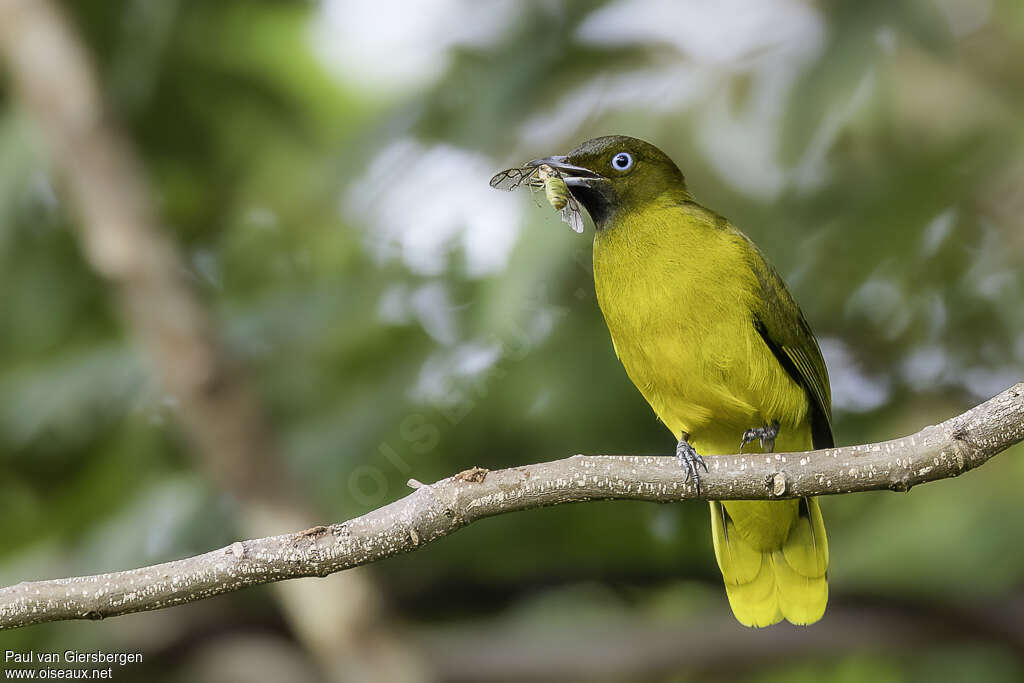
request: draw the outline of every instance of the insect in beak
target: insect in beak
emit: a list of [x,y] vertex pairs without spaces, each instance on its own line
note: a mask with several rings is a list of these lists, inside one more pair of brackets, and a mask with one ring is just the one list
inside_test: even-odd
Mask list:
[[585,186],[597,181],[605,180],[602,176],[586,168],[568,163],[566,155],[559,155],[530,161],[525,165],[530,167],[549,166],[560,174],[563,181],[571,188],[581,185]]
[[552,207],[559,211],[563,221],[567,223],[577,233],[582,232],[584,227],[577,193],[584,195],[591,193],[590,183],[606,183],[605,179],[588,169],[568,163],[565,156],[555,156],[528,162],[520,167],[507,169],[494,175],[489,183],[492,188],[503,190],[512,190],[524,185],[533,189],[543,188],[548,201]]

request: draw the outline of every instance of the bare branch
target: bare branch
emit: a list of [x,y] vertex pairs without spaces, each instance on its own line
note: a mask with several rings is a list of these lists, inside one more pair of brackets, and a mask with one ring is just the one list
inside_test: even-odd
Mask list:
[[101,618],[183,604],[249,586],[302,577],[326,575],[418,549],[480,519],[519,510],[591,500],[631,499],[665,503],[693,499],[771,499],[877,490],[906,491],[918,484],[960,475],[1024,439],[1024,382],[965,413],[906,437],[885,442],[799,453],[713,456],[709,459],[710,471],[702,477],[702,494],[683,481],[676,458],[660,456],[575,456],[561,460],[488,472],[478,467],[432,485],[421,486],[402,499],[345,523],[315,527],[302,532],[239,542],[202,555],[150,567],[93,576],[23,583],[0,590],[0,630],[54,620]]

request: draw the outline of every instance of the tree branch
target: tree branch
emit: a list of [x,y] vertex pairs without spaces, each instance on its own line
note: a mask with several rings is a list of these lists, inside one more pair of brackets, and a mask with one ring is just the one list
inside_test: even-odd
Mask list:
[[799,453],[711,456],[699,495],[692,484],[684,482],[676,458],[660,456],[582,456],[489,472],[478,467],[416,490],[402,499],[347,522],[311,528],[306,531],[245,541],[195,557],[143,568],[100,575],[23,583],[0,590],[0,630],[65,619],[94,619],[178,605],[251,586],[294,578],[326,575],[418,549],[480,519],[519,510],[590,500],[630,499],[664,503],[685,500],[774,499],[880,490],[906,491],[918,484],[960,475],[1024,439],[1024,383],[1020,383],[963,414],[903,438],[879,443]]

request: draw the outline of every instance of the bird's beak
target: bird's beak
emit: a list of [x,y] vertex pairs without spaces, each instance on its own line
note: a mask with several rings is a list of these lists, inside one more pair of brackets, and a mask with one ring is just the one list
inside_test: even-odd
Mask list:
[[595,182],[605,180],[602,176],[586,168],[568,163],[566,156],[560,155],[529,161],[526,166],[535,167],[547,165],[559,172],[566,185],[571,188],[590,185]]
[[535,167],[545,164],[558,171],[573,197],[578,202],[587,210],[599,231],[605,223],[612,214],[617,202],[611,182],[606,178],[589,169],[568,163],[566,156],[553,156],[531,161],[527,165]]

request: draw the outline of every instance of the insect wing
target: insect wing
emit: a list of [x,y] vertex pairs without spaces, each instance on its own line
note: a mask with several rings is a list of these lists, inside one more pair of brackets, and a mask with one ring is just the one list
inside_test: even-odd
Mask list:
[[584,223],[578,202],[574,198],[570,197],[567,203],[560,213],[561,219],[570,226],[573,231],[581,234],[584,230]]
[[509,191],[515,189],[535,175],[537,169],[532,167],[526,167],[524,168],[513,168],[502,171],[492,177],[489,184],[492,188]]

